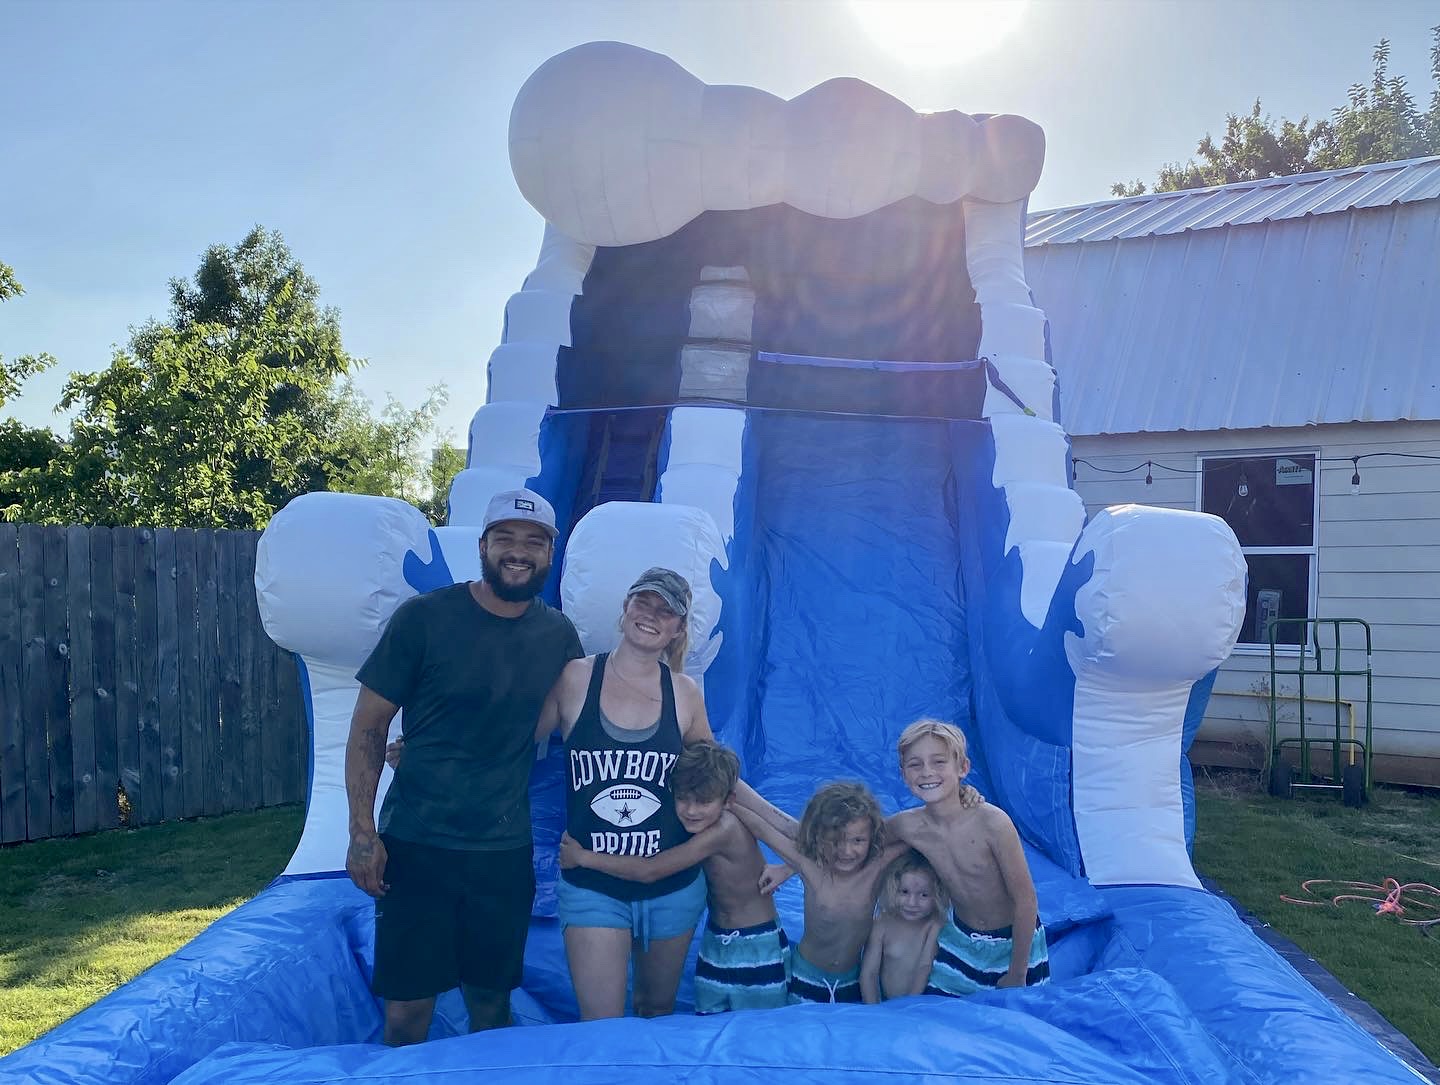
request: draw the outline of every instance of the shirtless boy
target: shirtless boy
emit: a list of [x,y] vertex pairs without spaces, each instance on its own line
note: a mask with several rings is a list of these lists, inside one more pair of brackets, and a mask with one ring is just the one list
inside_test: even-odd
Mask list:
[[751,792],[740,792],[732,808],[747,828],[793,867],[804,883],[804,935],[791,957],[790,1002],[861,1003],[860,954],[869,936],[880,885],[889,863],[907,847],[903,843],[886,843],[884,822],[877,801],[862,784],[834,783],[822,787],[810,800],[797,827],[792,819]]
[[970,768],[963,732],[951,724],[922,718],[905,729],[898,744],[901,773],[909,789],[925,805],[893,815],[886,824],[891,834],[918,850],[930,862],[951,898],[953,914],[942,929],[927,994],[967,995],[988,987],[1019,987],[1049,981],[1048,948],[1038,918],[1038,902],[1019,837],[1008,815],[985,801],[974,788],[962,783]]
[[671,773],[676,812],[685,830],[693,835],[688,841],[649,857],[609,855],[584,849],[567,834],[562,837],[559,859],[562,868],[587,867],[630,881],[653,882],[703,862],[708,892],[708,917],[695,970],[695,1001],[697,1014],[778,1007],[787,1004],[790,950],[784,931],[779,927],[774,901],[758,888],[766,865],[754,837],[725,805],[738,783],[739,760],[730,748],[703,740],[684,747]]
[[878,912],[862,957],[861,986],[863,999],[869,1005],[885,1000],[925,993],[937,950],[939,934],[948,917],[948,898],[929,863],[913,848],[892,863],[886,873],[880,895]]

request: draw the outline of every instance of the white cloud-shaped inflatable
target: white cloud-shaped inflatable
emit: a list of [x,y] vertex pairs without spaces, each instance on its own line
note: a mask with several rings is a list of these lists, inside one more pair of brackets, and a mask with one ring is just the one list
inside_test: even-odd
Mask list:
[[955,111],[922,115],[887,93],[856,79],[833,79],[787,101],[751,87],[707,86],[668,57],[618,42],[579,45],[543,64],[521,88],[512,111],[509,135],[512,170],[523,195],[552,225],[579,243],[608,246],[636,244],[668,236],[707,210],[744,210],[781,203],[827,218],[855,218],[914,195],[942,205],[968,196],[991,202],[1012,202],[1026,197],[1038,180],[1044,156],[1044,132],[1032,122],[1010,115],[979,118]]

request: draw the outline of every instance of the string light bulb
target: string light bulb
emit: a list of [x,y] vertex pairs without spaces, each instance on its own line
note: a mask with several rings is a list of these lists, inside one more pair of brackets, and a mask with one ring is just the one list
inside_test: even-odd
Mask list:
[[1148,486],[1153,483],[1153,479],[1151,471],[1152,463],[1151,461],[1147,461],[1146,466],[1145,484]]
[[1358,456],[1352,457],[1353,473],[1350,482],[1350,490],[1352,495],[1359,495],[1361,488],[1361,483],[1358,465]]
[[1249,492],[1248,480],[1242,469],[1237,490],[1238,496],[1243,498],[1248,496]]

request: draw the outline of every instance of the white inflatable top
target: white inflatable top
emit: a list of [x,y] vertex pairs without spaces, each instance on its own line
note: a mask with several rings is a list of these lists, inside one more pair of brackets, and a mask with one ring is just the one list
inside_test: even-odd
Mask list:
[[782,203],[825,218],[855,218],[912,195],[942,205],[968,197],[999,204],[1022,200],[1037,184],[1044,158],[1044,133],[1037,124],[1013,115],[978,117],[955,111],[922,114],[878,88],[851,77],[829,80],[788,101],[754,87],[706,85],[668,57],[620,42],[597,42],[578,46],[547,61],[523,84],[512,110],[509,138],[512,170],[522,193],[550,224],[578,243],[607,246],[631,245],[667,237],[706,210],[745,210]]

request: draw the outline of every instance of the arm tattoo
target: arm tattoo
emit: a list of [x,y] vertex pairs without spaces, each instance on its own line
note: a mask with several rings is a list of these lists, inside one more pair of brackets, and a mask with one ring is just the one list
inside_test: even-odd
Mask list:
[[349,811],[349,825],[351,833],[374,833],[374,804],[384,758],[388,726],[358,721],[352,727],[347,747],[345,774]]

